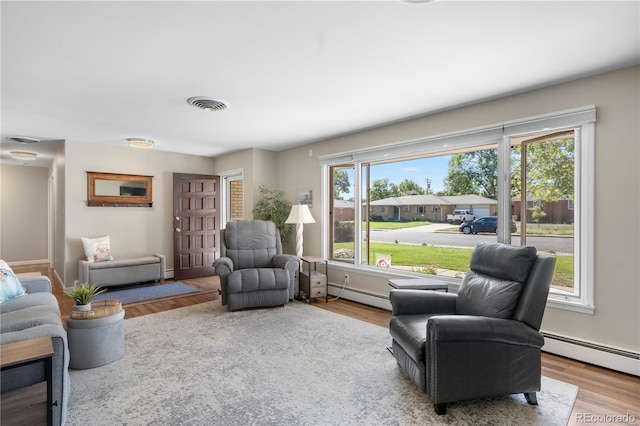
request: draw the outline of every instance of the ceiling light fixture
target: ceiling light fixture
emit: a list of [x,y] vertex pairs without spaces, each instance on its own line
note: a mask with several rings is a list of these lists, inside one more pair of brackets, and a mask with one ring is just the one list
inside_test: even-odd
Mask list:
[[211,98],[198,96],[187,99],[188,104],[197,108],[202,109],[208,111],[220,111],[228,108],[229,104],[224,101],[219,100]]
[[27,137],[20,137],[16,136],[14,137],[8,137],[7,139],[13,142],[16,142],[22,144],[29,144],[38,143],[41,141],[38,139]]
[[137,138],[128,138],[129,146],[132,147],[137,148],[150,149],[154,147],[154,141],[149,139]]
[[23,151],[11,151],[10,154],[12,158],[20,160],[27,160],[31,161],[36,159],[37,155],[36,153]]

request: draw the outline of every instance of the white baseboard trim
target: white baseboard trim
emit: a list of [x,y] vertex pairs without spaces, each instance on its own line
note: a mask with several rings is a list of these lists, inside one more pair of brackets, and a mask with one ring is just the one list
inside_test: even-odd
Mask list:
[[609,350],[605,347],[589,347],[589,344],[585,342],[560,340],[561,338],[556,339],[554,336],[545,333],[545,343],[542,350],[546,352],[588,363],[629,374],[637,376],[640,376],[640,359],[637,354],[629,353],[626,354],[616,350]]
[[333,284],[329,284],[329,288],[328,291],[329,295],[336,297],[340,294],[340,298],[372,306],[391,311],[391,305],[387,297],[382,296],[360,290],[345,288],[341,291],[341,285]]
[[55,269],[52,271],[54,278],[54,279],[57,285],[61,286],[65,292],[68,290],[70,290],[70,288],[66,288],[64,283],[63,281],[56,270]]
[[[640,376],[640,355],[601,346],[593,345],[573,339],[563,338],[545,332],[545,344],[542,349],[543,351],[621,372],[633,375]],[[339,295],[344,299],[387,310],[391,310],[391,305],[388,298],[361,290],[345,288],[341,293],[341,286],[336,284],[329,284],[329,294],[334,297]]]
[[31,265],[48,264],[50,263],[48,259],[38,259],[40,260],[35,259],[37,260],[17,261],[7,262],[9,266],[20,266]]

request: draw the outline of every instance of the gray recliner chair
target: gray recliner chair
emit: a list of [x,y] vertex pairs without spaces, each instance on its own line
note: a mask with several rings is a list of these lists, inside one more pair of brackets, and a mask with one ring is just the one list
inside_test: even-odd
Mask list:
[[522,393],[530,404],[537,405],[536,393],[541,386],[541,348],[545,341],[539,331],[556,262],[555,258],[537,255],[535,247],[520,247],[491,243],[479,243],[472,253],[470,267],[457,294],[418,290],[392,290],[390,294],[393,315],[389,326],[392,339],[392,352],[398,363],[413,381],[432,399],[436,413],[446,415],[446,404],[452,402]]
[[258,220],[245,220],[226,223],[226,229],[221,230],[221,256],[213,264],[216,273],[220,278],[221,285],[222,305],[228,305],[230,310],[255,307],[265,307],[283,305],[294,299],[294,287],[295,273],[299,270],[300,260],[297,256],[282,254],[282,245],[279,231],[273,222]]

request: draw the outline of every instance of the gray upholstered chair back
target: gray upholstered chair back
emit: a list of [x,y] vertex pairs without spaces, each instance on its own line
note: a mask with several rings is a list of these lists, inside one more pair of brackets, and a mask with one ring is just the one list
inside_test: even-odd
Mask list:
[[456,313],[502,318],[511,318],[525,323],[539,331],[552,278],[555,268],[555,258],[537,255],[536,247],[513,246],[491,243],[479,243],[473,251],[470,263],[470,269],[464,277],[458,296]]
[[233,262],[236,269],[265,268],[272,267],[272,258],[278,254],[282,254],[282,247],[280,235],[275,225],[272,221],[253,220],[228,222],[223,232],[223,237],[221,243],[221,256],[228,256]]

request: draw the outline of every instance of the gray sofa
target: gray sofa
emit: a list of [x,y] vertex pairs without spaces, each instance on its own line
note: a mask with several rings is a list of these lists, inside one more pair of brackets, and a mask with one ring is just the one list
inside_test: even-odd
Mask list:
[[[69,362],[69,353],[66,332],[62,325],[58,303],[56,298],[51,292],[51,282],[46,276],[20,278],[20,281],[27,294],[0,303],[0,344],[6,344],[39,337],[51,337],[54,350],[52,362],[53,368],[53,408],[52,417],[54,425],[64,425],[70,388],[70,382],[68,370]],[[4,392],[34,384],[45,380],[43,363],[37,363],[4,371],[1,374],[1,391]]]
[[221,257],[216,260],[213,265],[221,283],[222,304],[228,306],[231,311],[246,308],[284,305],[294,298],[294,286],[295,274],[299,270],[300,260],[297,256],[282,253],[280,234],[273,221],[245,220],[227,223],[227,228],[221,231]]
[[157,281],[164,282],[165,277],[166,263],[165,256],[161,254],[155,254],[153,255],[134,258],[104,261],[98,262],[91,262],[84,260],[79,260],[79,282],[84,283],[97,284],[103,287],[107,287],[141,283],[151,281]]

